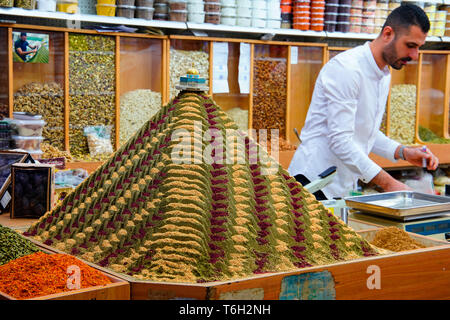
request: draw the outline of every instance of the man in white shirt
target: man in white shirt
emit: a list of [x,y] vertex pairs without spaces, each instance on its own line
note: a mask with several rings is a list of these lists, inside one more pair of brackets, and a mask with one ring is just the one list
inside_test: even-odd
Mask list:
[[410,60],[417,60],[419,48],[424,44],[430,24],[425,12],[416,5],[406,4],[395,9],[388,17],[379,36],[374,40],[339,54],[328,62],[321,70],[317,80],[305,123],[300,138],[302,142],[295,153],[288,170],[290,174],[303,184],[316,179],[319,174],[331,166],[337,166],[337,175],[333,182],[314,195],[320,200],[347,196],[359,179],[366,183],[372,182],[379,186],[386,192],[390,191],[409,190],[407,186],[391,176],[368,157],[370,151],[394,162],[401,158],[414,165],[422,166],[422,158],[426,159],[428,170],[436,170],[439,161],[428,149],[425,153],[418,148],[403,146],[387,137],[379,130],[387,99],[391,77],[388,66],[398,70]]

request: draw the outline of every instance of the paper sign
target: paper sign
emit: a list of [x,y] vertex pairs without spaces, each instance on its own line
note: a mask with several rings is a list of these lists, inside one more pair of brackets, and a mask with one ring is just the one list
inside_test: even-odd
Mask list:
[[297,64],[298,62],[298,47],[292,46],[291,49],[291,64]]
[[214,42],[213,45],[213,93],[229,93],[228,78],[228,43],[224,42]]
[[250,64],[251,66],[250,59],[250,44],[246,43],[240,43],[240,47],[239,70],[238,81],[239,83],[240,93],[245,94],[249,94],[250,86]]

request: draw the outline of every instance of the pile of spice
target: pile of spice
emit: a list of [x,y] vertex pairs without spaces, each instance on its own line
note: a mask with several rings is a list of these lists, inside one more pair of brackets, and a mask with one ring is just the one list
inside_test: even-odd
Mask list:
[[[370,244],[335,216],[277,163],[267,157],[267,153],[259,152],[259,145],[244,134],[230,118],[205,94],[182,92],[139,129],[136,134],[51,211],[47,213],[31,226],[26,235],[44,243],[109,269],[143,280],[178,282],[199,282],[238,279],[261,273],[286,271],[378,254]],[[217,138],[203,139],[206,135],[196,132],[195,123],[201,123],[202,130],[214,130],[225,136],[234,131],[237,139],[224,148]],[[210,155],[212,162],[206,161],[202,155]],[[231,150],[243,150],[233,155]]]
[[410,237],[408,233],[396,227],[387,227],[381,229],[377,231],[373,240],[371,243],[375,246],[381,248],[397,252],[422,248],[426,247],[419,243]]
[[82,262],[74,257],[64,254],[47,254],[42,252],[38,252],[33,254],[22,257],[8,263],[0,267],[0,291],[9,295],[17,299],[26,299],[69,291],[72,289],[68,287],[68,278],[74,274],[69,267],[74,266],[78,266],[80,270],[80,289],[96,286],[108,284],[112,282],[104,274]]
[[40,251],[32,242],[26,239],[11,229],[0,225],[0,265],[2,265],[21,257],[27,255]]

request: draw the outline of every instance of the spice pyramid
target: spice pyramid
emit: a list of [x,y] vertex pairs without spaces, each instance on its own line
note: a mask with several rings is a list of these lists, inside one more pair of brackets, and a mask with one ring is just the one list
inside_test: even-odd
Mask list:
[[172,134],[181,130],[191,135],[193,147],[181,153],[197,156],[215,144],[214,138],[210,144],[194,134],[194,122],[201,123],[203,130],[214,129],[225,134],[227,129],[239,129],[210,98],[202,94],[183,92],[151,119],[126,143],[57,206],[31,226],[26,235],[51,246],[117,272],[127,274],[138,279],[179,282],[200,282],[236,279],[261,273],[285,271],[377,254],[369,244],[332,214],[277,163],[274,170],[266,174],[270,164],[254,158],[259,146],[251,139],[245,136],[245,152],[238,153],[239,159],[232,164],[218,162],[214,147],[211,154],[217,162],[184,163],[176,164],[171,157],[180,147],[180,140],[172,139]]

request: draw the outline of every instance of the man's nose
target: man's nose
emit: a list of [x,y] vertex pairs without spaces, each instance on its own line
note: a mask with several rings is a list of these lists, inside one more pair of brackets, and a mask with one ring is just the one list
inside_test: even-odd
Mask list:
[[415,48],[411,49],[408,56],[413,60],[418,60],[419,53],[419,49],[418,48]]

